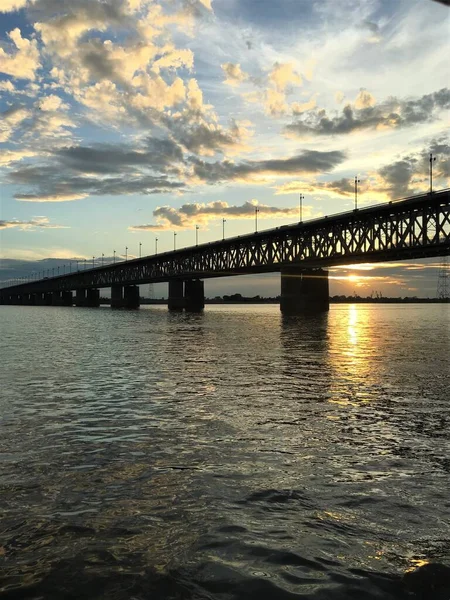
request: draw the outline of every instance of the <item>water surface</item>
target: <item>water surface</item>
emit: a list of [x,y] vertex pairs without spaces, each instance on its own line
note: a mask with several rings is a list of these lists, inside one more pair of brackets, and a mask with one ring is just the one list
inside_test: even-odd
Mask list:
[[[164,307],[144,307],[137,311],[43,307],[1,307],[0,482],[0,598],[175,599],[390,599],[408,597],[403,575],[426,563],[450,564],[450,305],[336,305],[322,318],[282,318],[276,305],[208,306],[202,315],[168,313]],[[436,591],[436,598],[449,598],[445,586]]]

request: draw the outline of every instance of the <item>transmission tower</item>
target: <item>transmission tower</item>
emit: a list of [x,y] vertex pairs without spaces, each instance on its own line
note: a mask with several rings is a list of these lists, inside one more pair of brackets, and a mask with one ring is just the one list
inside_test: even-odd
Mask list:
[[437,295],[438,299],[445,300],[450,300],[450,280],[449,261],[447,256],[443,257],[438,276]]
[[153,284],[148,284],[148,298],[150,299],[154,299],[154,289]]

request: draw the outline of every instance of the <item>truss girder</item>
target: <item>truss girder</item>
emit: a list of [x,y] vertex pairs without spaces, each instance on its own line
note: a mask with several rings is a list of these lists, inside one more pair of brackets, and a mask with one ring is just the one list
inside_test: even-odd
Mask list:
[[165,281],[175,278],[205,278],[259,272],[279,271],[282,265],[293,264],[304,264],[305,268],[357,262],[376,262],[450,254],[450,214],[449,191],[444,191],[429,195],[425,195],[401,201],[265,231],[245,236],[129,261],[9,287],[0,290],[0,295],[108,287],[114,284],[131,285]]

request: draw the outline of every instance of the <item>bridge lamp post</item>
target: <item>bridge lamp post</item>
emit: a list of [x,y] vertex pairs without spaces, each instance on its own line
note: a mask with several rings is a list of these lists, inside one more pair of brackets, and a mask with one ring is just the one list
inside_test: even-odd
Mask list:
[[155,241],[155,257],[158,253],[158,239],[156,236]]
[[224,217],[222,220],[222,226],[223,240],[225,240],[225,226],[226,220]]
[[127,261],[127,255],[128,247],[126,247],[125,250],[125,261]]
[[199,226],[197,225],[195,226],[196,238],[196,246],[198,246],[198,236]]
[[357,210],[357,201],[358,187],[358,183],[362,183],[361,182],[358,177],[359,176],[355,176],[354,182],[355,190],[355,210]]
[[84,270],[86,270],[86,259],[84,259]]
[[141,251],[142,243],[139,243],[139,258],[141,258]]
[[174,252],[176,249],[176,238],[177,234],[178,233],[174,232]]
[[301,224],[302,222],[302,213],[304,196],[305,195],[301,194],[299,196],[299,220]]
[[258,231],[258,218],[259,208],[257,207],[255,207],[255,233],[259,232]]
[[436,160],[436,158],[431,152],[429,157],[430,169],[430,195],[433,193],[432,188],[432,180],[433,162],[437,161]]
[[95,258],[93,255],[92,260],[92,268],[94,268],[94,264]]
[[102,253],[101,258],[101,265],[103,268],[104,260],[104,253]]
[[113,261],[114,265],[116,261],[116,252],[117,251],[113,250]]

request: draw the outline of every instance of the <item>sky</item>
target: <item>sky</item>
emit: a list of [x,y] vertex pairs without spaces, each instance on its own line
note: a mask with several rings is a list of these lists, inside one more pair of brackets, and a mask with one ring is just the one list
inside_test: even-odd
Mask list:
[[[450,98],[449,57],[450,10],[446,3],[429,0],[189,0],[0,0],[0,283],[49,269],[69,270],[69,260],[98,264],[138,256],[158,252],[184,247],[221,238],[224,225],[226,237],[255,231],[255,206],[259,206],[258,230],[299,221],[299,194],[303,194],[303,220],[353,209],[355,175],[359,180],[358,206],[363,207],[429,190],[429,153],[433,152],[433,189],[450,187],[450,144],[448,133]],[[439,259],[332,269],[330,283],[331,293],[369,295],[374,292],[392,296],[436,296]],[[205,294],[278,295],[279,274],[206,281]]]

